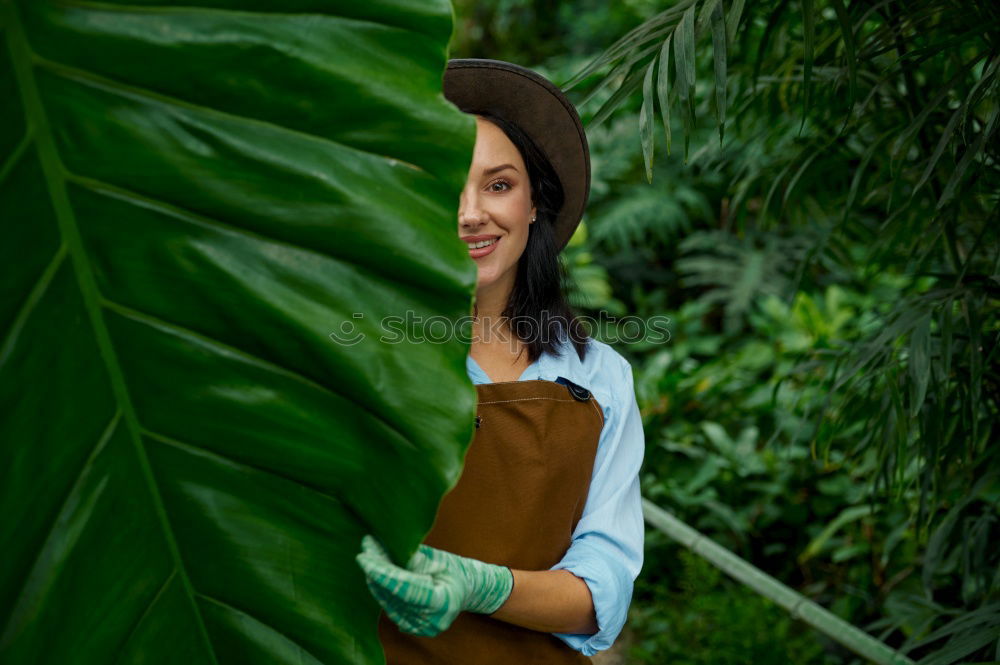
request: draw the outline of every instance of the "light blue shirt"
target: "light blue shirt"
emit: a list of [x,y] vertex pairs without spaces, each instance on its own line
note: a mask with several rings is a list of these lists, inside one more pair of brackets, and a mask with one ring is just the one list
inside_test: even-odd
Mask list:
[[[599,630],[592,635],[552,633],[571,647],[588,656],[611,646],[623,628],[631,600],[634,582],[643,563],[643,522],[638,474],[642,463],[645,445],[641,419],[636,400],[631,365],[609,345],[591,338],[585,361],[581,362],[568,340],[562,343],[560,356],[545,353],[524,371],[518,381],[540,379],[554,381],[560,376],[588,389],[602,406],[605,420],[599,441],[586,505],[572,536],[571,545],[562,560],[551,568],[568,570],[585,581],[593,599]],[[492,383],[470,354],[467,358],[467,372],[474,384]]]

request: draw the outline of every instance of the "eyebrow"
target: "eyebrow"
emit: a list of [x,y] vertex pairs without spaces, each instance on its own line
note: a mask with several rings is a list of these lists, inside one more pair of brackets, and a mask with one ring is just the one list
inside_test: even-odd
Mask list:
[[512,170],[518,171],[518,169],[511,164],[505,164],[487,169],[486,168],[483,172],[484,175],[491,175],[495,173],[499,172],[507,168],[514,169]]

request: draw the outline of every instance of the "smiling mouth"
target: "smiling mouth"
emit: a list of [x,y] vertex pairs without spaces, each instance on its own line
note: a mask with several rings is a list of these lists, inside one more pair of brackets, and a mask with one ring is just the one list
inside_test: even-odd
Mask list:
[[497,237],[487,240],[467,243],[469,250],[469,256],[474,259],[483,257],[493,252],[502,238]]

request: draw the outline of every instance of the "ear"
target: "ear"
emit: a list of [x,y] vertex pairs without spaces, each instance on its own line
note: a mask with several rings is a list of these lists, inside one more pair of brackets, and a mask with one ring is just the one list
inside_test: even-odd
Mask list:
[[534,223],[535,220],[537,215],[537,209],[534,205],[531,209],[529,219],[529,224]]

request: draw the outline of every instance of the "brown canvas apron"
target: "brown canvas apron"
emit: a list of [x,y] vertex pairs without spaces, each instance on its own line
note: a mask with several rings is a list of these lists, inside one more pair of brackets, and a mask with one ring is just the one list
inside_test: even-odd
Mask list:
[[[548,570],[563,558],[585,505],[603,419],[600,404],[584,387],[544,380],[527,380],[476,385],[478,395],[477,428],[458,483],[443,499],[425,543],[450,552],[515,569]],[[389,665],[516,665],[542,664],[551,665],[591,663],[589,659],[548,632],[535,631],[480,614],[462,612],[447,630],[432,638],[403,634],[383,611],[379,620],[379,634]]]

